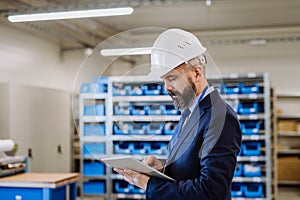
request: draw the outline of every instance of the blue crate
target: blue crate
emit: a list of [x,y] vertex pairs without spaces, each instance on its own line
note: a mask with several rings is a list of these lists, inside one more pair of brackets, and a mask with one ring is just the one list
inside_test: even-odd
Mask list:
[[148,106],[140,105],[131,105],[129,109],[130,111],[130,115],[146,115],[147,109],[148,111]]
[[178,115],[179,113],[179,111],[173,106],[175,105],[165,105],[165,109],[166,115]]
[[175,130],[175,129],[177,125],[177,123],[175,122],[166,122],[164,126],[164,134],[167,135],[172,135]]
[[261,183],[249,183],[244,186],[244,193],[245,197],[250,198],[259,198],[264,197],[263,186]]
[[101,93],[105,93],[107,92],[108,82],[108,77],[97,77],[96,79],[95,77],[93,81],[95,81],[93,82],[97,84],[97,86],[96,90]]
[[243,172],[245,177],[260,177],[261,175],[261,164],[259,163],[251,163],[249,164],[244,164],[243,168]]
[[100,116],[105,115],[105,105],[103,104],[97,104],[95,105],[88,105],[84,106],[84,115],[87,116],[96,116],[94,115]]
[[83,168],[83,175],[86,176],[104,176],[105,174],[105,165],[97,161],[93,161],[89,162],[90,161],[84,161]]
[[105,143],[85,143],[83,146],[83,154],[86,156],[91,156],[101,154],[105,154]]
[[152,142],[154,143],[150,143],[149,150],[149,154],[163,155],[167,154],[167,143],[157,142]]
[[120,123],[118,124],[114,124],[113,127],[113,133],[116,135],[125,135],[129,134],[129,125],[126,123]]
[[228,84],[230,83],[224,83],[223,85],[223,89],[225,94],[239,94],[241,90],[241,86],[240,83],[234,83]]
[[130,144],[130,152],[133,154],[138,155],[143,154],[147,154],[149,151],[150,146],[149,143],[141,142],[134,142]]
[[237,163],[234,173],[234,176],[237,177],[241,177],[243,174],[243,164],[239,163]]
[[116,181],[114,184],[114,189],[116,193],[119,193],[130,194],[131,192],[132,185],[125,181]]
[[162,85],[158,84],[146,84],[141,87],[141,88],[144,94],[147,95],[160,95],[161,93]]
[[135,96],[139,96],[143,95],[143,91],[140,86],[133,86],[132,86],[130,91],[129,89],[129,95]]
[[258,103],[254,102],[255,103],[239,103],[237,109],[238,114],[244,115],[253,114],[258,114]]
[[86,195],[98,195],[105,194],[106,192],[106,188],[105,181],[98,180],[96,181],[92,181],[84,182],[83,185],[83,193]]
[[105,124],[84,124],[84,128],[83,132],[84,136],[104,136],[106,133]]
[[120,105],[115,105],[114,108],[114,115],[130,115],[130,108],[127,104],[126,106]]
[[131,86],[129,85],[124,85],[126,86],[120,85],[122,86],[117,85],[113,85],[113,90],[112,92],[113,96],[124,96],[129,95],[131,90]]
[[118,154],[130,154],[131,152],[131,144],[128,142],[121,142],[123,143],[118,143],[114,144],[115,153]]
[[163,123],[155,122],[151,122],[153,123],[149,123],[146,127],[146,133],[150,135],[162,135],[163,133],[164,124]]
[[96,84],[94,83],[90,83],[86,82],[88,83],[82,83],[80,89],[80,93],[94,93],[96,88]]
[[249,84],[241,83],[241,93],[244,94],[255,94],[259,93],[259,83]]
[[243,197],[244,189],[244,185],[241,183],[234,183],[236,182],[232,183],[231,188],[231,193],[232,197]]
[[261,154],[261,143],[259,142],[245,142],[247,143],[243,143],[242,146],[243,152],[241,153],[245,156],[260,156]]
[[260,122],[258,121],[246,121],[242,122],[240,122],[241,124],[241,128],[243,136],[244,135],[259,135],[260,133]]
[[166,106],[164,105],[152,105],[148,107],[147,114],[150,115],[164,115],[166,112]]
[[130,123],[129,126],[129,133],[134,135],[138,135],[145,134],[146,125],[148,124],[144,123],[140,123],[136,122],[134,123]]

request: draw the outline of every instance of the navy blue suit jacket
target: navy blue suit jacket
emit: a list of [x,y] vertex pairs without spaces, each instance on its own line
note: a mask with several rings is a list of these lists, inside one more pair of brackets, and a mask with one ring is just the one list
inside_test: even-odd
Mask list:
[[186,123],[180,132],[179,137],[174,147],[170,151],[166,162],[165,173],[175,179],[175,182],[165,180],[161,180],[153,177],[149,179],[146,191],[146,198],[149,200],[231,200],[231,184],[237,160],[237,155],[240,149],[241,143],[241,131],[239,122],[233,109],[223,101],[218,93],[215,89],[208,95],[197,105],[192,113],[190,118]]

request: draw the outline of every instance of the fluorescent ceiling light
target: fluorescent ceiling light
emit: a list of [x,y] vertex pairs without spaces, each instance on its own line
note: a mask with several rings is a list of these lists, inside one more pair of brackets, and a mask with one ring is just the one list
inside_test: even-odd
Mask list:
[[124,7],[120,8],[112,8],[104,9],[84,10],[73,11],[57,12],[42,13],[24,14],[12,15],[8,16],[8,20],[11,22],[20,22],[37,21],[52,20],[67,19],[84,18],[97,17],[112,16],[125,15],[129,15],[133,13],[134,9],[131,7]]
[[110,49],[104,49],[100,51],[101,55],[106,56],[116,56],[133,55],[144,55],[151,54],[151,51],[152,47],[143,47],[141,48],[128,48]]

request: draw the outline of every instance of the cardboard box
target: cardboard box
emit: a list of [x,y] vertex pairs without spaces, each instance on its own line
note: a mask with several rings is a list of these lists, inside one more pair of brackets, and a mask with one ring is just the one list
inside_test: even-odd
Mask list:
[[278,124],[278,131],[281,132],[293,132],[297,131],[297,125],[296,121],[289,120],[285,120],[283,121],[279,121]]
[[295,156],[291,157],[288,157],[278,158],[278,180],[281,181],[300,181],[300,158]]

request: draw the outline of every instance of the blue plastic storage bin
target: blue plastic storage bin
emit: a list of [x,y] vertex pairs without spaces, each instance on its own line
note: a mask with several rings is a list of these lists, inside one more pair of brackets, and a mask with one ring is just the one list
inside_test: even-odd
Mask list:
[[130,115],[130,108],[127,104],[126,106],[124,105],[125,106],[121,105],[115,105],[114,108],[114,115]]
[[149,123],[146,127],[146,133],[150,135],[162,135],[163,133],[164,124],[163,123],[155,122],[151,122],[153,123]]
[[164,115],[166,112],[166,106],[164,105],[151,105],[148,107],[147,114],[150,115]]
[[129,134],[129,125],[127,123],[123,123],[121,124],[114,124],[113,127],[113,133],[116,135],[125,135]]
[[129,95],[131,90],[131,86],[129,85],[125,85],[125,86],[121,84],[120,85],[116,84],[114,85],[113,86],[113,90],[112,92],[113,96],[124,96]]
[[237,177],[241,177],[243,174],[243,164],[239,163],[237,163],[234,173],[234,176]]
[[88,83],[82,83],[80,89],[80,93],[95,93],[96,91],[96,83],[90,83],[86,82]]
[[241,183],[234,183],[236,182],[232,183],[231,188],[231,193],[232,197],[243,197],[244,187],[245,186]]
[[131,86],[131,89],[129,91],[129,95],[135,96],[139,96],[143,95],[143,91],[140,86]]
[[167,154],[167,143],[157,142],[152,142],[154,143],[150,143],[149,152],[149,154],[163,155]]
[[177,125],[177,123],[173,122],[166,122],[164,126],[164,134],[167,135],[172,135],[175,130],[175,129]]
[[130,144],[130,152],[133,154],[139,155],[142,154],[147,154],[149,151],[150,146],[149,143],[143,142],[134,142]]
[[260,177],[261,175],[261,164],[259,163],[251,163],[249,164],[244,164],[243,168],[243,172],[245,177]]
[[173,106],[175,105],[165,105],[165,109],[166,115],[178,115],[179,113],[179,111]]
[[244,193],[245,197],[250,198],[259,198],[264,197],[263,186],[261,183],[249,183],[244,186]]
[[243,136],[244,135],[259,135],[260,133],[260,122],[258,121],[242,121],[244,122],[240,122],[241,124],[241,128]]
[[146,84],[141,87],[143,91],[144,94],[147,95],[160,95],[161,93],[161,91],[162,85],[158,84]]
[[83,175],[86,176],[104,176],[105,174],[105,165],[97,161],[84,161],[83,168]]
[[169,95],[164,86],[162,86],[161,90],[161,94],[164,95]]
[[244,94],[255,94],[259,93],[259,83],[250,83],[252,84],[241,83],[241,93]]
[[131,105],[129,109],[130,109],[130,115],[146,115],[146,111],[148,110],[148,106],[140,105]]
[[130,123],[129,126],[129,134],[138,135],[145,134],[146,125],[148,124],[144,123],[134,122],[136,123]]
[[100,116],[105,115],[105,105],[103,104],[97,104],[95,105],[88,105],[84,106],[84,115],[87,116],[96,116],[94,115]]
[[261,143],[259,142],[246,142],[242,144],[243,154],[245,156],[260,156],[261,154]]
[[93,82],[97,84],[97,91],[102,93],[106,93],[107,92],[108,82],[108,77],[97,77],[96,79],[95,77],[93,81],[95,81]]
[[118,143],[114,144],[115,153],[118,154],[129,154],[131,153],[131,149],[130,146],[131,146],[129,142],[120,142],[122,143]]
[[105,128],[105,124],[84,124],[84,136],[104,136],[106,133]]
[[258,103],[254,102],[255,103],[239,103],[237,108],[238,114],[244,115],[253,114],[258,114]]
[[83,185],[83,193],[86,195],[100,195],[106,193],[106,188],[105,181],[97,180],[98,181],[94,181],[84,182]]
[[131,193],[131,186],[128,182],[124,181],[116,181],[114,184],[114,189],[116,193],[120,193],[129,194]]
[[224,83],[223,85],[223,89],[225,94],[239,94],[241,89],[241,87],[240,83],[230,83],[232,84],[228,83]]
[[83,154],[86,156],[91,156],[101,154],[105,154],[105,143],[87,143],[83,145]]

